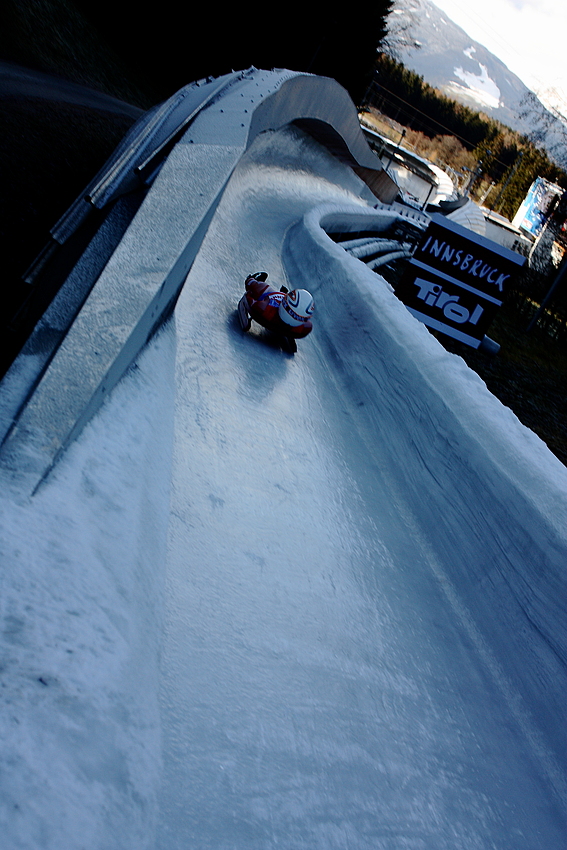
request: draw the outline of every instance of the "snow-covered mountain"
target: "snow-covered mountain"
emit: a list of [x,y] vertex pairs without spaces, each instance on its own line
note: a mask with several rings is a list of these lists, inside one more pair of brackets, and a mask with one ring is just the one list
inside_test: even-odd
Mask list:
[[393,54],[407,67],[422,76],[424,80],[442,91],[448,96],[472,108],[483,112],[522,133],[531,134],[545,127],[546,145],[552,156],[560,161],[565,159],[565,153],[557,150],[558,136],[562,138],[564,147],[565,127],[537,99],[523,82],[499,59],[485,47],[473,39],[430,0],[396,0],[396,5],[390,17],[390,39]]

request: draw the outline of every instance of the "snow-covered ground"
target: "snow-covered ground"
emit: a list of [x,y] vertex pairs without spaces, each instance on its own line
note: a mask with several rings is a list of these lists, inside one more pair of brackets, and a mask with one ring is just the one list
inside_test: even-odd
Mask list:
[[[565,843],[566,565],[567,471],[459,359],[447,353],[364,265],[332,243],[318,225],[365,211],[357,177],[297,129],[260,135],[236,169],[172,317],[31,500],[20,496],[17,481],[2,481],[2,772],[0,783],[4,845],[9,850],[127,850],[268,850],[344,850],[560,850]],[[259,327],[243,336],[234,313],[245,274],[263,268],[275,282],[311,288],[316,298],[315,328],[293,357],[282,352]]]

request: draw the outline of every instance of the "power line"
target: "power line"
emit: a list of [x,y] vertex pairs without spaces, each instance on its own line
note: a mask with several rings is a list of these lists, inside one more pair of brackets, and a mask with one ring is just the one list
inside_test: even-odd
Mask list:
[[[423,116],[426,120],[424,123],[429,125],[434,124],[443,129],[452,136],[458,139],[466,145],[474,148],[476,146],[472,141],[465,138],[456,132],[435,119],[429,116],[421,110],[384,86],[384,85],[373,80],[371,84],[370,89],[377,87],[387,92],[395,98],[407,106],[411,112],[416,112]],[[506,168],[510,165],[496,158],[491,161]],[[382,96],[384,101],[389,99]]]

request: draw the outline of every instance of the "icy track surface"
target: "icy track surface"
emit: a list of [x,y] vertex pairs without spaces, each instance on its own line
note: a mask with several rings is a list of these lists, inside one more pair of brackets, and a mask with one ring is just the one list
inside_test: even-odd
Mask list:
[[[19,500],[16,484],[3,486],[3,608],[2,734],[6,765],[0,785],[6,850],[141,850],[562,850],[565,846],[565,541],[566,470],[457,358],[447,354],[374,275],[318,231],[320,216],[362,209],[357,178],[298,130],[258,137],[228,187],[171,321],[154,340],[32,501]],[[293,357],[283,353],[260,327],[243,336],[234,313],[245,274],[264,268],[275,282],[311,288],[316,298],[315,328]]]

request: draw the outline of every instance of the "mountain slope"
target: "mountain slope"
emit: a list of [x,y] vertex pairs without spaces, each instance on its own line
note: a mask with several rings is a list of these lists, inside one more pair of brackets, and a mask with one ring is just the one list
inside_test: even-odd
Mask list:
[[390,42],[392,51],[399,60],[449,97],[486,114],[519,132],[529,135],[544,124],[546,130],[544,144],[553,157],[565,166],[565,151],[557,149],[558,137],[564,141],[565,127],[535,97],[524,83],[499,59],[481,44],[475,41],[430,0],[397,0],[396,7],[390,18]]

